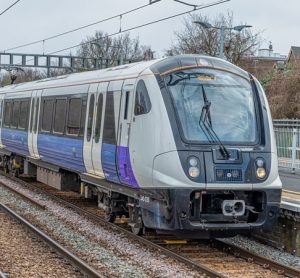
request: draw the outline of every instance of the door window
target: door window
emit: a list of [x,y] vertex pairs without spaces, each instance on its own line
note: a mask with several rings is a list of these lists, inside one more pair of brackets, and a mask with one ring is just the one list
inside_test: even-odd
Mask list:
[[136,94],[135,105],[134,114],[136,115],[140,115],[148,113],[151,109],[151,104],[149,96],[148,91],[145,84],[143,80],[140,80],[137,85]]
[[87,131],[87,141],[89,142],[91,138],[92,132],[93,116],[94,108],[94,104],[95,98],[93,93],[90,98],[89,109],[88,114]]
[[97,108],[97,114],[95,130],[95,142],[97,143],[99,142],[101,126],[102,118],[103,101],[103,94],[99,94]]

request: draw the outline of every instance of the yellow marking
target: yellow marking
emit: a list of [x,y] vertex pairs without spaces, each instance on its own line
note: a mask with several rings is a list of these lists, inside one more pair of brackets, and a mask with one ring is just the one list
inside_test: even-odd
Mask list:
[[163,241],[167,244],[187,244],[187,241],[185,240],[165,240]]
[[85,184],[86,183],[82,182],[80,184],[80,195],[84,196],[82,195],[84,195],[84,190]]
[[212,81],[216,80],[216,77],[214,76],[204,75],[200,75],[202,76],[197,76],[197,79],[201,81],[207,81],[214,80]]
[[195,68],[200,67],[196,64],[193,65],[185,66],[176,67],[167,71],[166,71],[161,74],[162,76],[178,70],[193,68]]
[[119,224],[127,224],[129,222],[129,218],[123,217],[123,215],[120,219],[120,217],[116,217],[116,218],[114,222],[114,223]]

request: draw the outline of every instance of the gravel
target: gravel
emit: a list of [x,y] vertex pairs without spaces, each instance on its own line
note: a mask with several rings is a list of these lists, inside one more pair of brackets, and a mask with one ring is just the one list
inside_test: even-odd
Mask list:
[[256,241],[257,240],[250,239],[244,236],[239,235],[232,238],[224,239],[221,239],[236,246],[241,247],[245,249],[255,253],[269,258],[277,262],[294,267],[298,269],[300,269],[300,257],[288,253],[274,248],[263,244]]
[[[144,247],[143,245],[133,242],[124,235],[95,223],[71,210],[53,201],[45,195],[35,193],[22,187],[17,183],[10,180],[4,177],[0,176],[0,182],[4,183],[21,191],[30,197],[46,205],[46,211],[41,211],[16,197],[5,189],[1,188],[0,192],[5,191],[5,196],[1,192],[0,201],[6,200],[11,205],[13,204],[21,212],[30,218],[35,219],[48,231],[53,234],[74,250],[82,255],[86,260],[91,262],[99,268],[107,269],[108,277],[202,277],[197,273],[192,271],[183,265],[157,252]],[[235,245],[249,250],[278,262],[300,269],[300,259],[299,257],[263,244],[243,236],[237,236],[232,238],[223,240]]]
[[57,254],[50,249],[50,247],[40,240],[36,238],[36,236],[26,230],[25,228],[3,212],[0,212],[0,254],[1,258],[0,263],[0,268],[8,274],[10,278],[17,277],[58,277],[56,278],[65,277],[84,277],[79,272],[69,265],[69,263],[63,259]]
[[11,181],[5,177],[0,177],[0,182],[12,187],[21,191],[31,198],[33,197],[38,201],[45,204],[47,210],[43,211],[26,202],[3,187],[0,187],[0,202],[7,203],[19,213],[34,222],[38,222],[43,229],[50,233],[57,240],[64,243],[74,252],[81,255],[82,258],[91,263],[96,268],[106,272],[108,277],[204,277],[198,273],[192,271],[186,266],[144,246],[129,239],[125,235],[96,223],[78,214],[71,209],[66,208],[42,194],[38,194],[24,188],[16,182]]

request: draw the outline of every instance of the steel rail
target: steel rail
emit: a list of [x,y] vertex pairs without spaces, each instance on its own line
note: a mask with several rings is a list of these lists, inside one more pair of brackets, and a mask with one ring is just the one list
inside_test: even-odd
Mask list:
[[0,278],[7,278],[6,274],[4,273],[0,270]]
[[27,228],[38,236],[52,248],[54,249],[65,258],[69,261],[83,273],[89,277],[96,278],[103,278],[104,276],[99,273],[85,262],[69,251],[50,237],[25,219],[19,215],[7,206],[1,203],[0,204],[0,209],[2,210],[14,218]]
[[[84,214],[93,219],[107,225],[112,226],[121,231],[133,239],[159,250],[163,252],[169,256],[178,260],[186,264],[191,266],[196,269],[201,271],[211,277],[228,277],[217,272],[212,270],[205,266],[194,262],[185,257],[180,255],[157,244],[152,242],[149,240],[140,236],[135,235],[129,231],[115,224],[108,222],[102,218],[75,205],[58,197],[51,193],[48,193],[53,197],[59,202],[65,205],[70,207],[80,213]],[[286,275],[288,277],[300,277],[300,270],[287,266],[256,254],[239,247],[226,243],[221,240],[213,240],[216,246],[223,250],[226,246],[228,251],[230,251],[236,255],[247,260],[252,260],[256,263],[266,268],[277,271],[278,273]]]
[[34,199],[31,198],[15,189],[1,182],[0,181],[0,186],[2,186],[6,188],[24,198],[28,201],[35,205],[44,210],[45,209],[45,205],[43,204],[42,204]]
[[29,187],[33,187],[40,192],[49,196],[56,201],[67,207],[71,208],[80,214],[83,214],[96,222],[100,222],[106,226],[106,227],[113,228],[123,233],[135,241],[137,241],[146,246],[160,251],[166,255],[179,261],[208,276],[208,277],[219,278],[227,278],[225,276],[213,270],[212,270],[205,266],[198,263],[192,261],[180,255],[157,244],[145,238],[138,236],[127,230],[113,223],[108,222],[104,219],[75,205],[61,198],[56,196],[52,193],[44,191],[38,187],[24,181],[15,177],[10,176],[7,174],[0,171],[1,174],[12,180],[22,184]]
[[293,278],[300,277],[300,270],[296,269],[272,260],[273,259],[270,259],[254,253],[243,248],[234,245],[223,241],[223,240],[218,239],[217,241],[216,239],[212,241],[214,246],[218,248],[219,250],[223,250],[225,249],[230,253],[236,256],[246,259],[247,261],[251,261],[264,267],[271,270],[276,271],[280,274]]
[[[36,186],[26,182],[14,177],[5,174],[8,178],[14,180],[23,184],[29,187],[33,187],[40,192],[45,194],[65,206],[73,209],[77,212],[85,215],[97,222],[100,222],[108,227],[112,227],[121,232],[125,233],[129,237],[149,247],[151,247],[164,253],[170,257],[190,266],[194,269],[200,271],[204,273],[210,277],[218,277],[223,278],[227,277],[222,274],[212,270],[205,266],[201,264],[192,261],[185,257],[163,247],[147,239],[140,236],[135,235],[129,231],[113,223],[108,222],[104,219],[69,202],[61,198],[50,192],[43,190]],[[231,244],[225,242],[221,240],[212,240],[213,245],[220,250],[224,250],[225,249],[232,254],[238,257],[251,261],[268,269],[270,269],[291,278],[300,277],[300,270],[287,266],[256,254],[244,249]]]

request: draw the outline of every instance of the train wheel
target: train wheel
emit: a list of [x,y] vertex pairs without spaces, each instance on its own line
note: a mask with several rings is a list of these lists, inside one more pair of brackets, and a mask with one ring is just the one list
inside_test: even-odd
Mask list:
[[137,222],[130,224],[132,233],[136,235],[140,235],[144,234],[144,230],[145,230],[143,223],[142,218],[143,217],[139,216],[136,221]]
[[136,235],[141,235],[145,232],[145,228],[143,223],[142,216],[140,208],[137,207],[137,203],[133,202],[135,201],[131,199],[129,199],[128,203],[129,221],[128,225],[132,228],[131,229],[132,233]]
[[106,212],[105,219],[108,223],[109,222],[113,223],[115,221],[116,217],[115,213],[109,212],[107,214]]

